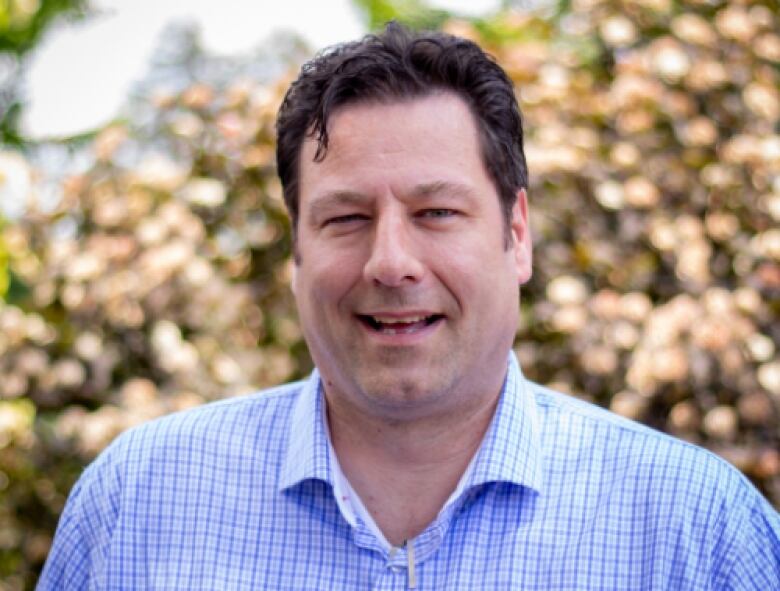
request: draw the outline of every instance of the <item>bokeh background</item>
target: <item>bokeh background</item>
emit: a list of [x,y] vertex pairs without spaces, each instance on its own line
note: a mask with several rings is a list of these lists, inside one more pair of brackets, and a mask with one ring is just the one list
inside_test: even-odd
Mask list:
[[[505,1],[489,13],[464,16],[414,0],[354,0],[365,32],[391,19],[470,37],[494,54],[516,83],[526,130],[536,274],[522,292],[522,326],[514,346],[528,377],[715,451],[744,472],[776,507],[780,507],[780,362],[778,358],[780,291],[780,29],[778,0],[564,0],[532,6]],[[121,431],[158,416],[303,376],[312,369],[289,292],[290,235],[274,164],[274,117],[283,92],[312,48],[295,35],[281,35],[253,52],[230,56],[209,53],[193,25],[166,28],[150,63],[114,119],[94,129],[54,140],[28,137],[20,123],[27,105],[20,81],[29,54],[53,26],[90,17],[90,5],[80,0],[3,0],[0,9],[0,206],[0,382],[0,591],[33,588],[68,493],[84,466]]]

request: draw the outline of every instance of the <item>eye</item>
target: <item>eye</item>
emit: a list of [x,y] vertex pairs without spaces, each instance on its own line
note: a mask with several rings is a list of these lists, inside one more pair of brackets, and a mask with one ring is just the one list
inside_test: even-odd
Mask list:
[[333,225],[344,224],[357,221],[362,221],[367,219],[367,216],[360,214],[355,213],[353,214],[348,214],[337,216],[332,217],[325,220],[324,225]]
[[456,210],[445,208],[434,208],[430,209],[427,209],[420,212],[421,217],[431,218],[436,219],[442,219],[451,217],[457,215],[458,212]]

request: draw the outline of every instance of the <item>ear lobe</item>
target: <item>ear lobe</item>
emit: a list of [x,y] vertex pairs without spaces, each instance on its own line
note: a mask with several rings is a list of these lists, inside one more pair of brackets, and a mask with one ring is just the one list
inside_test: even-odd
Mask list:
[[527,194],[525,189],[519,189],[516,200],[512,210],[511,223],[510,225],[513,238],[513,245],[516,267],[519,283],[523,284],[530,280],[532,273],[532,244],[528,214]]
[[291,273],[291,278],[290,285],[293,295],[297,295],[297,284],[298,266],[298,262],[293,262]]

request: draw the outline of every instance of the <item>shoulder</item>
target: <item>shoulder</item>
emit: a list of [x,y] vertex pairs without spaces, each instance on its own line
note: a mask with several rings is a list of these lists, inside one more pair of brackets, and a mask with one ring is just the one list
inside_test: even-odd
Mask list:
[[293,383],[269,390],[213,403],[167,416],[133,428],[120,435],[88,466],[71,492],[57,528],[57,533],[39,585],[39,589],[84,588],[87,583],[104,589],[104,579],[120,564],[125,565],[126,556],[138,549],[136,542],[141,539],[156,539],[170,530],[170,524],[185,524],[192,529],[200,521],[214,518],[208,512],[225,499],[251,493],[256,501],[271,492],[276,485],[279,463],[286,447],[289,431],[289,415],[302,388],[302,383]]
[[227,451],[252,448],[260,444],[269,443],[286,435],[286,421],[302,386],[303,382],[296,382],[249,394],[206,404],[202,406],[168,415],[135,427],[121,434],[102,454],[116,460],[131,461],[156,455],[165,451],[188,449],[194,451],[208,447],[213,450]]
[[[589,514],[633,533],[640,531],[655,543],[670,546],[670,559],[697,565],[711,574],[711,583],[717,588],[730,586],[735,577],[744,581],[766,581],[776,585],[780,572],[780,516],[742,473],[722,458],[705,449],[660,432],[584,401],[529,383],[536,402],[548,486],[550,490],[580,491],[583,495],[576,503]],[[733,588],[746,588],[739,584]]]
[[540,418],[542,438],[551,458],[591,457],[590,468],[597,467],[620,474],[645,475],[655,481],[669,479],[673,481],[710,482],[714,479],[730,487],[750,486],[748,481],[730,464],[710,451],[628,419],[588,402],[557,392],[536,384],[531,384]]
[[171,414],[130,429],[116,438],[83,473],[72,495],[74,501],[90,491],[98,491],[97,498],[110,498],[112,490],[122,490],[123,497],[127,498],[128,490],[141,490],[149,486],[157,487],[161,477],[186,479],[186,474],[197,472],[199,478],[219,479],[224,470],[232,466],[239,471],[241,466],[274,465],[279,462],[287,443],[289,431],[289,416],[301,390],[303,382],[296,382],[256,393],[211,403],[192,409]]
[[721,519],[725,513],[753,507],[771,513],[776,520],[777,515],[748,479],[726,460],[706,449],[666,434],[569,395],[556,392],[536,384],[531,385],[540,419],[540,433],[545,460],[554,473],[565,466],[570,476],[583,471],[586,478],[601,485],[600,489],[614,501],[623,493],[629,504],[642,500],[671,513],[695,510],[700,517],[715,520]]

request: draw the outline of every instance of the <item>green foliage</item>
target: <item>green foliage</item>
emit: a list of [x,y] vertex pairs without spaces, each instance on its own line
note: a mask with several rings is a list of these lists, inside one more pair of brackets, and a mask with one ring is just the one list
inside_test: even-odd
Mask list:
[[86,0],[0,0],[0,52],[8,52],[18,55],[22,55],[34,47],[40,40],[45,31],[59,18],[65,16],[74,17],[83,16],[87,5]]
[[18,130],[18,126],[20,118],[22,106],[20,102],[9,96],[7,104],[3,105],[4,111],[0,111],[0,146],[4,143],[11,146],[18,147],[24,145],[24,139]]
[[3,240],[3,231],[5,224],[0,216],[0,301],[4,300],[8,291],[10,280],[9,258],[9,254]]
[[0,145],[4,144],[19,147],[24,145],[25,141],[18,128],[21,112],[24,106],[18,95],[18,76],[24,64],[24,56],[38,44],[45,33],[58,21],[65,18],[79,18],[85,15],[87,8],[87,0],[0,0],[0,59],[4,59],[13,64],[16,72],[0,84]]
[[424,0],[354,0],[354,5],[358,7],[366,17],[369,29],[373,31],[382,28],[387,22],[394,20],[413,28],[430,30],[439,28],[449,16],[447,12],[429,7]]

